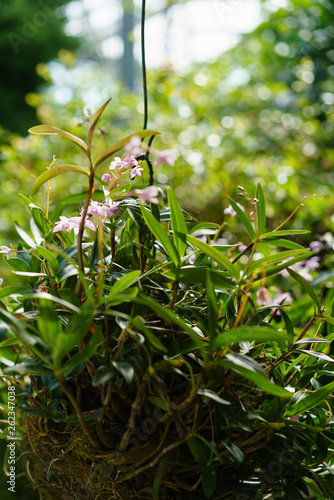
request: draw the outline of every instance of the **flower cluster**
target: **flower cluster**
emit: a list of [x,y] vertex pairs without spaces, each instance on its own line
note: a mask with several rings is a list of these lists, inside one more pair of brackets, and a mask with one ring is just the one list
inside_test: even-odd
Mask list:
[[[96,201],[92,200],[91,201],[87,211],[87,215],[96,216],[100,216],[104,219],[118,214],[118,206],[120,202],[112,202],[112,201],[108,196],[103,204]],[[83,214],[83,210],[82,209],[81,214],[82,215]]]
[[109,172],[102,174],[102,182],[109,182],[113,174],[113,170],[119,170],[118,177],[122,174],[128,172],[131,180],[132,180],[136,177],[141,176],[143,169],[138,162],[137,157],[142,154],[142,150],[145,149],[159,157],[156,163],[158,167],[161,163],[165,163],[170,166],[174,166],[176,159],[178,153],[174,150],[165,150],[160,152],[144,144],[138,136],[133,136],[125,147],[127,155],[124,159],[117,157],[110,163]]
[[[115,157],[113,161],[110,163],[109,170],[111,172],[116,169],[119,170],[119,176],[130,168],[129,177],[133,180],[136,176],[140,176],[143,169],[139,165],[138,161],[136,159],[133,155],[128,155],[123,160],[119,157]],[[107,182],[111,180],[111,173],[105,173],[102,177],[102,181]]]
[[[79,228],[82,220],[82,216],[72,217],[68,218],[65,216],[60,216],[60,221],[56,222],[56,224],[53,230],[53,232],[57,232],[61,230],[62,230],[66,231],[70,233],[72,229],[74,229]],[[86,219],[84,223],[84,227],[87,227],[92,230],[95,231],[96,229],[94,225],[91,221],[87,220],[87,216]]]

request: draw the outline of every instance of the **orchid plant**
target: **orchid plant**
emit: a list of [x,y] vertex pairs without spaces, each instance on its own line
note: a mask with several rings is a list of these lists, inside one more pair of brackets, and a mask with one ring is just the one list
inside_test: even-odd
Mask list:
[[[1,376],[17,389],[17,408],[21,422],[16,436],[20,444],[22,469],[42,498],[158,499],[264,499],[269,497],[298,500],[314,492],[320,500],[332,499],[333,441],[332,421],[333,365],[329,344],[334,340],[333,291],[324,279],[319,281],[322,292],[311,286],[323,247],[316,241],[307,249],[296,240],[308,232],[286,228],[291,216],[273,230],[266,229],[266,198],[259,183],[252,197],[240,187],[242,204],[231,199],[221,225],[196,220],[181,208],[172,189],[155,186],[151,154],[172,165],[176,158],[175,151],[158,152],[142,140],[159,132],[145,129],[123,138],[95,156],[94,132],[107,103],[92,118],[86,142],[56,127],[40,126],[30,129],[33,134],[60,134],[84,151],[88,165],[52,165],[33,183],[32,197],[55,176],[77,171],[88,178],[87,194],[77,212],[66,216],[46,203],[44,211],[29,198],[24,198],[32,215],[31,234],[17,225],[22,240],[16,248],[0,247],[21,284],[0,287],[0,317],[6,336],[0,345],[6,351]],[[244,241],[230,243],[224,228],[235,215],[244,230]],[[110,168],[100,177],[97,168],[108,159]],[[143,182],[147,164],[150,183]],[[9,425],[5,425],[1,437],[7,438]],[[124,156],[113,156],[124,148]]]

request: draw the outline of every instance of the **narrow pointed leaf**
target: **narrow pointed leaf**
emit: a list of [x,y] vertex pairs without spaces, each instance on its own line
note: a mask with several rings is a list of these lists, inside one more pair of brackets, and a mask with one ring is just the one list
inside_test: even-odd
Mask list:
[[253,383],[266,393],[281,397],[290,398],[291,394],[286,390],[270,381],[267,375],[261,367],[253,360],[244,356],[238,355],[235,353],[226,355],[226,358],[219,362],[220,365],[228,368],[242,376],[245,380],[245,385],[249,385],[249,381]]
[[261,236],[260,240],[267,238],[271,238],[273,237],[275,238],[283,236],[294,235],[301,235],[310,233],[310,231],[308,230],[303,230],[294,229],[290,230],[279,230],[265,233]]
[[19,235],[29,246],[29,247],[34,248],[36,247],[36,244],[34,240],[27,234],[27,232],[20,227],[17,222],[15,222],[15,226],[16,230]]
[[210,273],[207,273],[206,285],[207,299],[207,304],[208,324],[209,336],[211,342],[217,336],[218,323],[217,319],[218,317],[218,313],[217,298],[212,284],[211,277]]
[[162,343],[156,335],[146,326],[143,318],[139,316],[134,317],[136,318],[131,318],[130,321],[131,325],[141,331],[146,337],[151,344],[159,350],[166,353],[168,350]]
[[110,98],[100,107],[93,117],[89,127],[87,141],[89,151],[90,150],[92,142],[92,138],[97,124],[102,114],[107,106],[111,100],[111,98]]
[[236,213],[246,229],[252,241],[255,237],[255,232],[252,224],[248,217],[233,199],[229,198],[229,202],[231,206]]
[[28,131],[33,134],[42,135],[59,135],[69,140],[79,146],[86,154],[88,150],[87,144],[83,140],[76,136],[70,133],[52,126],[46,125],[39,125],[31,128]]
[[39,293],[35,293],[31,294],[21,297],[19,297],[19,300],[22,301],[34,298],[37,299],[41,299],[53,302],[55,302],[63,306],[68,309],[78,312],[81,310],[73,304],[60,298],[45,292],[41,292]]
[[113,295],[121,293],[130,286],[137,281],[141,273],[139,270],[134,270],[136,271],[131,271],[128,273],[122,276],[119,280],[115,282],[110,291],[109,295],[110,297]]
[[240,463],[242,463],[244,459],[244,455],[242,451],[238,446],[233,443],[227,443],[223,441],[223,444],[236,460]]
[[212,466],[208,467],[203,467],[202,470],[202,479],[203,489],[207,499],[210,499],[214,493],[216,488],[217,480],[216,472],[215,467]]
[[187,230],[185,220],[182,211],[178,202],[171,188],[168,188],[168,199],[170,208],[173,233],[175,245],[177,248],[181,259],[185,253],[186,245],[186,240]]
[[314,291],[309,283],[298,273],[290,268],[287,268],[287,270],[293,279],[298,282],[306,293],[308,294],[315,304],[318,310],[320,309],[320,302]]
[[149,136],[160,134],[160,132],[153,130],[142,130],[131,134],[116,142],[110,146],[100,154],[94,163],[94,170],[99,165],[105,160],[128,144],[133,136],[138,136],[142,138]]
[[301,252],[300,250],[287,250],[289,251],[279,252],[279,253],[261,258],[253,262],[249,267],[249,274],[260,268],[272,264],[300,255],[301,259],[302,260],[311,255],[309,250]]
[[89,177],[90,173],[88,169],[84,167],[76,165],[67,164],[63,165],[56,166],[47,170],[40,175],[36,180],[33,185],[31,192],[31,196],[34,196],[40,187],[46,182],[52,178],[65,173],[70,172],[81,172]]
[[163,478],[165,466],[169,456],[168,452],[162,459],[159,464],[155,477],[153,485],[153,488],[154,500],[158,500],[159,496],[159,491],[161,483]]
[[283,349],[286,347],[287,339],[285,334],[281,332],[276,331],[268,327],[250,327],[246,326],[244,327],[240,327],[224,333],[218,335],[214,340],[212,345],[216,349],[224,345],[234,345],[241,342],[256,342],[260,344],[262,343],[275,342],[279,343]]
[[261,243],[264,243],[275,246],[287,248],[305,250],[305,247],[293,241],[280,238],[266,238],[260,239]]
[[205,285],[207,278],[207,274],[210,273],[212,285],[216,288],[227,290],[230,289],[235,289],[236,283],[226,276],[226,273],[219,271],[202,267],[188,266],[182,268],[169,270],[163,273],[166,276],[171,279],[185,283],[195,283]]
[[293,343],[295,335],[294,336],[294,331],[292,323],[289,317],[283,309],[282,307],[280,310],[280,313],[284,321],[288,337],[288,343],[289,347]]
[[180,263],[180,258],[177,250],[173,242],[165,231],[165,230],[155,218],[150,211],[145,208],[146,207],[141,206],[141,210],[144,218],[147,224],[151,231],[164,248],[167,254],[167,256],[171,258],[175,266],[178,267]]
[[223,255],[220,251],[206,243],[205,243],[198,239],[190,235],[187,235],[187,239],[190,244],[204,253],[210,257],[224,268],[235,278],[238,279],[239,273],[237,269],[227,257]]
[[208,389],[199,389],[197,392],[198,395],[204,396],[213,400],[220,404],[226,405],[230,405],[231,404],[229,401],[225,400],[218,395],[214,392]]
[[258,236],[262,235],[264,231],[266,223],[266,210],[264,194],[260,182],[257,186],[256,193],[256,199],[257,197],[258,201],[256,204],[256,210],[258,229]]
[[175,312],[170,309],[164,307],[160,304],[151,298],[144,295],[140,295],[135,301],[149,307],[159,315],[163,319],[166,321],[177,325],[189,335],[200,349],[203,349],[206,345],[203,340],[185,321],[175,314]]
[[330,395],[334,392],[334,382],[331,382],[312,393],[308,393],[304,398],[299,401],[295,402],[288,407],[284,415],[286,417],[304,413],[308,410],[316,406],[326,399]]

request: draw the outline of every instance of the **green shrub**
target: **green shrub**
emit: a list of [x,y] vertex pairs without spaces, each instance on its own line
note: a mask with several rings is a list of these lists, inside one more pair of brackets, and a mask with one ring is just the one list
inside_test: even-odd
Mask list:
[[[31,129],[31,133],[61,135],[82,149],[89,165],[53,165],[35,181],[31,195],[47,184],[44,209],[24,197],[32,216],[31,234],[16,226],[22,241],[14,248],[0,247],[21,284],[0,288],[4,377],[16,393],[16,434],[20,437],[20,463],[32,485],[48,498],[90,498],[219,499],[306,498],[312,490],[319,499],[332,499],[333,438],[332,423],[333,362],[329,346],[333,338],[332,293],[328,272],[317,275],[318,289],[310,284],[319,263],[316,253],[321,245],[305,248],[295,239],[308,231],[288,229],[289,217],[273,230],[266,230],[265,196],[259,183],[253,197],[239,187],[243,207],[231,199],[229,213],[239,218],[248,242],[241,246],[220,237],[224,224],[198,222],[181,208],[171,188],[165,191],[154,186],[153,163],[173,162],[173,151],[157,152],[138,139],[158,134],[150,129],[132,134],[98,153],[93,152],[93,133],[107,102],[91,120],[87,142],[54,127],[41,126]],[[56,175],[66,176],[70,172],[79,172],[89,183],[80,213],[62,215],[62,207],[50,210],[48,182]],[[112,161],[109,171],[101,176],[106,185],[100,189],[101,165],[125,146],[127,154]],[[148,168],[150,176],[149,187],[135,178]],[[10,442],[13,423],[10,419],[1,436]],[[122,182],[128,172],[134,181]]]

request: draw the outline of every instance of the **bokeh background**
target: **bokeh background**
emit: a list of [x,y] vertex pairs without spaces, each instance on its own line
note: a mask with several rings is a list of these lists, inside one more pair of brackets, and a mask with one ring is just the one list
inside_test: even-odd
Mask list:
[[[290,227],[310,229],[311,233],[305,244],[315,239],[326,239],[328,248],[332,248],[334,201],[333,197],[334,135],[334,3],[328,0],[147,0],[146,42],[149,100],[149,127],[163,131],[153,144],[158,149],[177,149],[178,158],[174,167],[160,165],[155,171],[155,183],[162,187],[172,185],[183,207],[199,220],[224,221],[228,195],[235,197],[241,184],[252,196],[259,181],[268,199],[267,215],[268,228],[273,228],[289,216],[300,203],[305,202],[290,223]],[[28,132],[29,127],[43,123],[65,129],[85,139],[91,114],[111,96],[111,101],[102,119],[95,145],[97,151],[143,126],[143,100],[140,53],[140,18],[141,2],[137,0],[0,0],[0,187],[0,245],[15,246],[18,238],[14,222],[29,232],[30,214],[21,195],[28,196],[35,178],[47,168],[56,154],[57,163],[82,163],[86,160],[74,146],[57,136],[31,136]],[[86,181],[74,173],[50,181],[52,208],[65,215],[77,210],[84,195]],[[6,286],[15,281],[4,256],[0,258],[0,275]],[[34,492],[25,489],[23,478],[17,493],[23,499],[34,498]],[[233,232],[233,223],[231,219],[224,235],[229,241],[243,236]],[[13,498],[1,478],[1,499]],[[43,202],[39,194],[31,200],[38,205]],[[5,448],[4,440],[0,440],[1,450]]]

